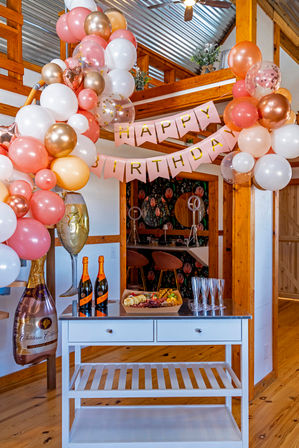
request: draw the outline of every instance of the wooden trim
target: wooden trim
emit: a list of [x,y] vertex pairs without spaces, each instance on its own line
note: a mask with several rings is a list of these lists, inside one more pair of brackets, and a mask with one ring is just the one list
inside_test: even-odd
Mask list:
[[214,278],[218,278],[219,264],[219,251],[218,232],[219,210],[218,180],[218,176],[216,176],[217,180],[211,181],[209,183],[209,232],[208,230],[209,240],[208,244],[209,250],[209,277]]
[[[153,235],[159,237],[161,237],[164,233],[165,232],[161,229],[138,229],[138,233],[140,234],[149,235]],[[188,237],[190,233],[190,229],[173,229],[167,231],[167,235],[177,236],[182,235],[186,237]],[[198,236],[209,236],[209,230],[198,230],[197,232]]]
[[292,178],[288,185],[299,185],[299,178]]
[[273,370],[276,378],[278,375],[278,287],[279,265],[279,192],[273,192],[273,230],[272,253],[272,296],[273,300],[272,305],[272,356]]
[[21,13],[14,11],[14,10],[3,5],[0,5],[0,17],[2,17],[14,22],[17,24],[22,25],[23,23],[23,17]]
[[299,45],[296,46],[289,38],[289,37],[285,35],[287,34],[281,33],[281,37],[280,42],[281,47],[298,65],[299,63]]
[[222,259],[223,273],[223,277],[225,280],[225,298],[232,298],[232,219],[233,197],[233,190],[231,185],[224,181],[223,184],[223,254]]
[[32,63],[25,60],[23,60],[23,65],[25,69],[26,67],[26,69],[40,73],[41,73],[42,67],[42,66],[35,64]]
[[273,370],[268,374],[260,381],[254,386],[254,398],[255,398],[260,394],[275,380],[276,376],[276,374],[274,370]]
[[279,300],[283,300],[298,301],[299,297],[299,294],[293,293],[289,294],[283,291],[281,292],[279,292],[279,296],[278,298]]
[[[86,243],[85,242],[86,245],[97,244],[103,244],[120,243],[121,241],[121,236],[119,235],[100,235],[98,236],[89,236]],[[62,246],[62,245],[58,238],[56,238],[55,241],[55,246],[57,247]]]
[[[3,69],[22,75],[24,74],[24,68],[22,63],[11,60],[5,55],[4,57],[2,52],[1,54],[0,61],[0,67]],[[0,25],[0,37],[2,37],[1,34],[1,22]],[[14,38],[15,40],[15,35]]]
[[123,292],[126,288],[126,268],[127,270],[126,261],[126,240],[127,236],[126,227],[126,211],[127,207],[126,200],[126,182],[120,182],[119,187],[119,205],[120,227],[120,295],[121,297]]
[[185,172],[183,172],[179,173],[177,177],[203,181],[210,182],[218,182],[218,176],[204,173],[196,172],[196,171],[191,173]]
[[4,75],[0,75],[0,83],[1,87],[3,90],[7,90],[21,95],[28,96],[31,90],[31,88],[27,86],[21,85],[14,80]]
[[279,68],[280,64],[280,36],[281,34],[279,25],[276,23],[274,23],[274,48],[273,61]]
[[10,116],[15,117],[19,109],[20,108],[16,107],[4,104],[5,103],[0,103],[0,113],[6,115]]
[[[55,229],[48,229],[50,235],[51,241],[51,245],[49,250],[47,254],[46,273],[47,282],[47,286],[52,297],[55,303],[56,294],[55,271]],[[47,357],[47,390],[54,390],[56,387],[56,354]]]

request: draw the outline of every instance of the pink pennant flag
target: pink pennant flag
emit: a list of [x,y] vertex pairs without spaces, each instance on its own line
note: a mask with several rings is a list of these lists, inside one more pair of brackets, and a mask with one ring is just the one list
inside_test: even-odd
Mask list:
[[157,139],[156,134],[155,125],[154,121],[150,121],[152,122],[140,123],[136,122],[134,125],[137,146],[139,146],[146,142],[148,142],[157,143]]
[[164,178],[169,179],[169,171],[167,161],[167,157],[165,156],[159,156],[147,159],[147,169],[149,177],[149,181],[151,182],[157,178],[160,177]]
[[119,146],[123,144],[127,144],[132,146],[136,146],[135,145],[134,126],[129,124],[130,123],[123,123],[119,124],[115,124],[114,127],[114,132],[115,146]]
[[146,159],[132,159],[126,161],[126,182],[128,182],[132,180],[137,179],[145,183],[146,181]]
[[201,144],[201,148],[208,154],[211,160],[212,161],[216,159],[216,158],[220,153],[227,152],[227,144],[223,134],[220,130],[203,140]]
[[186,152],[192,171],[195,171],[198,167],[199,166],[204,163],[210,163],[210,158],[208,154],[208,151],[203,147],[202,142],[201,142],[196,145],[194,145],[184,150],[184,152]]
[[99,154],[98,153],[96,162],[91,166],[90,171],[100,178],[102,174],[102,170],[105,163],[106,157],[105,155]]
[[155,125],[158,138],[158,141],[161,142],[165,140],[170,137],[173,138],[179,138],[178,132],[174,118],[168,117],[170,118],[164,118],[160,120],[155,121]]
[[221,121],[219,115],[215,106],[213,102],[211,101],[209,102],[204,104],[198,107],[194,110],[195,113],[199,123],[202,130],[205,130],[207,126],[211,123],[220,123]]
[[175,119],[180,137],[182,137],[187,133],[192,131],[197,132],[199,131],[199,128],[196,116],[193,110],[191,110],[186,112],[179,114],[175,116]]
[[192,170],[186,153],[185,150],[182,151],[179,151],[174,153],[167,156],[167,160],[168,164],[171,174],[172,177],[174,177],[178,174],[183,171],[186,172],[192,172]]
[[239,132],[231,130],[231,129],[226,126],[224,126],[217,132],[221,131],[223,132],[226,142],[229,148],[229,151],[226,152],[232,151],[238,140]]
[[115,178],[119,180],[121,182],[123,182],[124,177],[124,173],[126,162],[126,160],[113,157],[107,156],[104,171],[104,178],[106,179],[111,178]]

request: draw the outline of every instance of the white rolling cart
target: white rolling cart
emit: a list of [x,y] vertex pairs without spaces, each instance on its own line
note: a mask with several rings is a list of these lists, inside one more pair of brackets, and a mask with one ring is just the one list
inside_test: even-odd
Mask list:
[[[62,448],[167,448],[248,448],[248,320],[250,316],[235,316],[227,310],[195,316],[189,310],[176,315],[127,315],[116,303],[109,304],[108,317],[79,317],[71,313],[70,306],[60,317],[62,324]],[[176,345],[181,346],[190,345],[225,345],[226,360],[219,362],[107,363],[81,363],[81,348],[85,346],[131,346]],[[124,398],[127,397],[225,397],[225,405],[215,405],[127,406],[82,406],[81,399],[94,398]],[[241,353],[241,381],[231,368],[231,345],[239,345]],[[232,397],[241,397],[241,428],[236,424],[232,411]],[[71,347],[75,347],[75,369],[70,376],[69,352]],[[75,406],[74,418],[70,421],[70,400],[74,400]]]

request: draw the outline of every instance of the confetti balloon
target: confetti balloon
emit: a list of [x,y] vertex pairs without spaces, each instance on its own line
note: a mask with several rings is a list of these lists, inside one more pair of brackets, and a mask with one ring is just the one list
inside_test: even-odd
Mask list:
[[280,70],[278,66],[271,62],[265,61],[261,61],[249,69],[246,76],[245,81],[246,90],[248,91],[250,95],[260,99],[260,98],[273,92],[279,88],[281,83],[281,74]]
[[132,124],[135,119],[135,109],[130,99],[119,97],[103,97],[100,102],[97,111],[96,115],[98,119],[100,126],[104,127],[107,131],[114,131],[114,125],[118,123],[127,123]]

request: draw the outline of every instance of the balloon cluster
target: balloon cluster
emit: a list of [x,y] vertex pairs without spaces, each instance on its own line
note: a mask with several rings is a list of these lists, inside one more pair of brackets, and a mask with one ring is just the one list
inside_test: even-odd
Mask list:
[[299,126],[295,124],[296,115],[291,109],[291,93],[286,89],[281,87],[281,71],[273,62],[262,61],[262,55],[259,49],[253,42],[244,41],[235,45],[231,50],[228,57],[229,66],[234,74],[239,78],[233,87],[233,99],[226,107],[224,111],[224,122],[231,130],[239,132],[238,141],[239,150],[225,156],[221,164],[221,170],[224,180],[230,183],[241,183],[254,175],[254,184],[262,189],[275,191],[284,188],[290,181],[292,174],[290,163],[285,159],[291,159],[299,156]]
[[113,130],[114,123],[133,122],[135,117],[134,107],[129,99],[135,88],[134,78],[129,71],[136,62],[136,38],[127,28],[125,16],[117,9],[110,9],[105,13],[95,4],[94,0],[66,0],[66,6],[70,12],[61,16],[57,23],[57,33],[60,38],[69,43],[78,43],[71,57],[65,60],[55,59],[42,68],[42,77],[45,87],[40,96],[40,104],[30,104],[21,108],[17,114],[14,126],[0,127],[0,287],[7,286],[17,278],[20,270],[20,258],[30,260],[37,259],[46,254],[50,247],[51,239],[47,227],[57,224],[64,216],[65,208],[63,199],[52,190],[56,185],[66,190],[78,190],[84,187],[89,180],[90,168],[96,161],[97,155],[95,143],[100,136],[100,125]]

